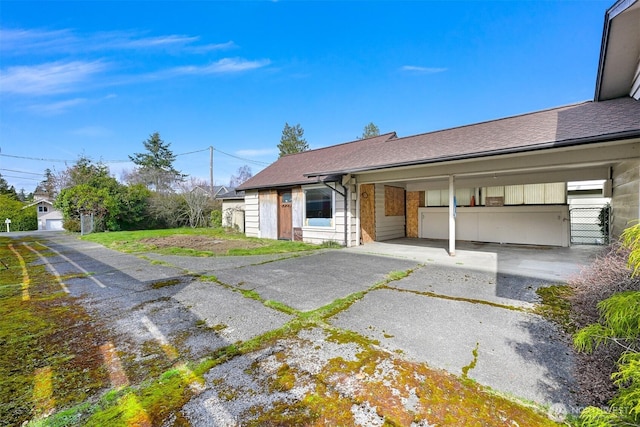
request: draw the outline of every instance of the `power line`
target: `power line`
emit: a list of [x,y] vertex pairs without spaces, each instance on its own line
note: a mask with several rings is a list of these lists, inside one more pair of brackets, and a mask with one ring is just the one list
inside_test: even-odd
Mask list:
[[[73,163],[78,160],[43,158],[5,154],[0,153],[0,156],[5,157],[28,160],[61,163]],[[215,148],[213,150],[229,157],[244,161],[245,162],[260,166],[268,166],[270,163],[245,158],[228,153]],[[203,149],[177,154],[176,153],[175,157],[183,156],[208,151],[209,147]],[[132,161],[130,160],[100,160],[99,163],[107,164],[120,163],[128,163]],[[20,171],[13,171],[16,172],[25,173]]]
[[13,172],[19,173],[32,175],[41,176],[44,174],[42,173],[36,173],[23,171],[10,169],[0,168],[0,170],[8,171]]
[[258,165],[265,166],[269,165],[270,163],[263,162],[244,158],[234,155],[224,152],[218,149],[214,148],[214,151],[216,151],[222,154],[226,155],[230,157],[244,161]]
[[16,176],[10,175],[1,175],[4,177],[14,178],[18,179],[27,180],[37,181],[41,181],[40,179],[25,177]]

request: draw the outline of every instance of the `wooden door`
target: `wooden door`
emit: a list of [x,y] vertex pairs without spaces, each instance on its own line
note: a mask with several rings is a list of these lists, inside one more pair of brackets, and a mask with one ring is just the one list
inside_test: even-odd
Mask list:
[[360,213],[361,235],[361,243],[367,243],[375,241],[375,184],[362,184],[360,187]]
[[292,194],[290,190],[287,190],[278,192],[278,239],[287,240],[292,240]]

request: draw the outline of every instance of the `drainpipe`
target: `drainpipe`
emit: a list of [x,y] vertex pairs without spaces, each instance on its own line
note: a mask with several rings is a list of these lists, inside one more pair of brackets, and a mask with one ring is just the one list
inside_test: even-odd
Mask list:
[[339,184],[343,188],[343,192],[341,192],[336,188],[332,187],[325,182],[322,182],[325,186],[343,197],[344,207],[344,243],[345,247],[348,246],[347,240],[348,238],[348,234],[347,221],[348,217],[347,204],[347,188],[341,183],[336,182],[336,186]]
[[449,255],[453,257],[455,255],[456,223],[456,208],[455,187],[455,183],[454,176],[450,174],[449,179]]

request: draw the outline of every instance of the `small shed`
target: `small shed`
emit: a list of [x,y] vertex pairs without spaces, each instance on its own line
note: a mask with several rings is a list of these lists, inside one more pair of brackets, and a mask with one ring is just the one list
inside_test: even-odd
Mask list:
[[244,233],[245,229],[245,191],[236,191],[235,189],[225,193],[217,195],[216,198],[222,200],[222,227],[234,228]]

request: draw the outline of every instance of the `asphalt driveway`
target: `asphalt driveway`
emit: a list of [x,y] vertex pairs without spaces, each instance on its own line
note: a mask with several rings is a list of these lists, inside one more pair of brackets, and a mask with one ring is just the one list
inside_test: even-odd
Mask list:
[[[378,340],[383,348],[399,352],[404,357],[471,378],[500,392],[551,407],[561,412],[576,411],[572,351],[564,336],[554,325],[528,310],[536,303],[535,289],[546,284],[557,283],[576,273],[596,253],[594,248],[530,248],[489,245],[459,247],[456,258],[449,257],[438,242],[412,242],[408,240],[337,250],[321,250],[310,254],[246,257],[196,258],[147,254],[140,256],[122,254],[62,233],[44,235],[33,248],[48,254],[49,263],[62,274],[83,271],[89,274],[67,280],[66,285],[73,296],[81,297],[87,307],[109,324],[116,342],[128,348],[144,347],[155,341],[157,352],[149,351],[129,363],[143,375],[143,363],[150,357],[171,359],[167,346],[194,357],[200,357],[234,342],[247,340],[284,325],[292,316],[263,304],[264,300],[274,301],[300,311],[314,310],[357,292],[364,292],[364,297],[327,321],[334,326]],[[394,272],[405,272],[387,283],[388,275]]]

